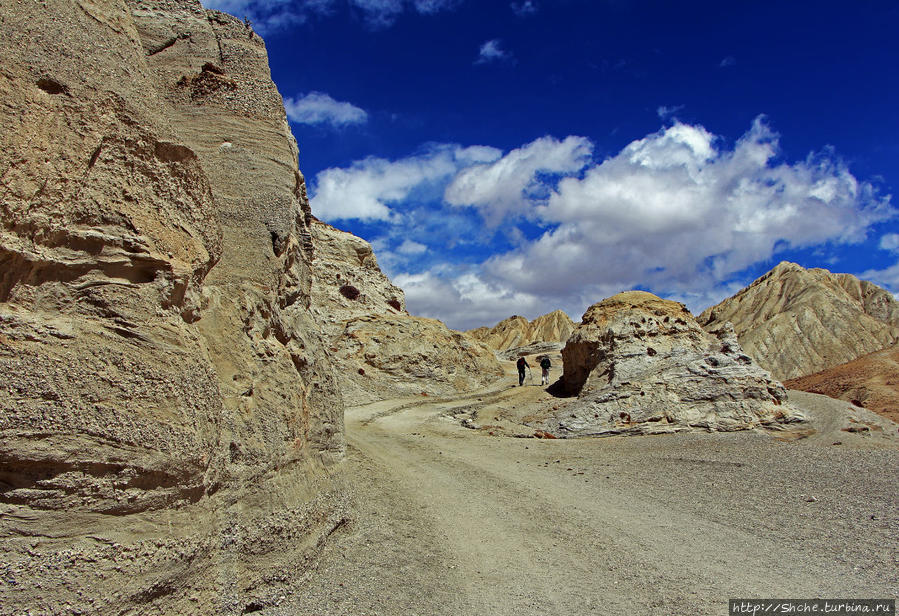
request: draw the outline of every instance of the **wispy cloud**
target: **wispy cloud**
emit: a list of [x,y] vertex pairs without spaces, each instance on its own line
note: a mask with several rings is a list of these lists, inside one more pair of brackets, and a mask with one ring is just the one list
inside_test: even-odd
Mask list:
[[511,53],[503,49],[500,39],[493,39],[487,41],[480,46],[478,57],[475,62],[477,64],[483,64],[495,62],[512,61],[513,57]]
[[891,233],[883,235],[880,239],[879,248],[884,250],[896,252],[899,252],[899,234]]
[[427,246],[425,244],[408,239],[406,239],[396,248],[397,252],[407,255],[418,255],[422,254],[428,250]]
[[264,35],[276,30],[295,25],[304,23],[312,16],[329,14],[334,8],[337,0],[202,0],[203,6],[209,9],[219,10],[241,18],[249,19],[257,32]]
[[732,56],[727,56],[723,58],[719,64],[719,67],[724,68],[730,67],[736,65],[736,59]]
[[368,116],[364,110],[349,103],[337,101],[327,94],[319,92],[311,92],[299,98],[285,98],[284,104],[287,115],[290,120],[297,123],[313,125],[327,124],[336,127],[365,123]]
[[657,114],[660,118],[664,120],[674,117],[674,115],[685,108],[685,105],[679,105],[675,106],[659,106],[657,109]]
[[519,17],[526,17],[535,14],[538,9],[537,3],[533,0],[522,0],[524,1],[512,2],[510,6],[515,15]]
[[259,33],[264,34],[293,25],[305,23],[311,16],[328,15],[348,6],[361,13],[362,18],[371,28],[380,29],[392,26],[398,17],[408,10],[420,14],[433,14],[454,9],[463,0],[348,0],[344,2],[337,0],[202,0],[204,7],[223,11],[241,18],[248,18]]

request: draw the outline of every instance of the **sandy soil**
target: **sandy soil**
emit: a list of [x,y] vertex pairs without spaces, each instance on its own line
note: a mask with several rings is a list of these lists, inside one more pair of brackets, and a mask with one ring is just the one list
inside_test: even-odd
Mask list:
[[[528,433],[516,420],[557,403],[538,386],[514,387],[512,377],[490,389],[453,399],[390,400],[347,410],[348,466],[358,493],[352,520],[331,538],[315,568],[278,606],[264,612],[273,615],[371,615],[724,614],[729,597],[789,597],[896,598],[899,590],[899,437],[886,428],[846,433],[848,404],[805,392],[791,392],[791,400],[813,415],[812,425],[794,433],[750,432],[559,440],[512,438],[501,434]],[[498,417],[504,428],[461,428],[460,416],[470,417],[475,410],[477,422]],[[854,420],[860,425],[871,419],[863,414]]]

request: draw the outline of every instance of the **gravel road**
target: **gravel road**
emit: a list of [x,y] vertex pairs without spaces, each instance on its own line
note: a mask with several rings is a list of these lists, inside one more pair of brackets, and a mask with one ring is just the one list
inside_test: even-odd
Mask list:
[[454,400],[394,400],[348,409],[346,419],[350,447],[346,466],[357,496],[351,521],[331,537],[316,566],[279,607],[266,611],[274,615],[433,615],[726,614],[727,598],[899,598],[899,438],[849,434],[838,429],[846,404],[811,394],[792,393],[791,399],[814,417],[815,435],[797,440],[760,432],[557,440],[511,438],[463,428],[449,413],[476,400],[533,403],[543,390],[525,387],[484,392]]

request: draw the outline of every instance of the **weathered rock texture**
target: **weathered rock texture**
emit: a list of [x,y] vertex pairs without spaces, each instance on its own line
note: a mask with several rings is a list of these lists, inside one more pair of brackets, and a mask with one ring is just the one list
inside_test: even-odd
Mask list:
[[482,387],[502,376],[502,368],[491,351],[467,335],[451,330],[440,321],[412,316],[406,312],[404,292],[391,283],[379,268],[370,244],[351,234],[316,220],[310,225],[316,248],[313,264],[312,312],[320,316],[333,360],[338,367],[337,376],[345,399],[360,403],[400,396],[421,395],[443,395]]
[[305,560],[342,519],[332,469],[343,454],[342,401],[317,327],[309,312],[311,242],[304,185],[279,94],[270,78],[263,41],[237,19],[203,9],[198,0],[49,0],[41,2],[0,1],[0,374],[0,614],[242,613],[277,601],[280,587],[302,571]]
[[846,401],[873,411],[899,424],[899,347],[894,346],[889,348],[866,355],[847,363],[824,370],[820,372],[783,382],[786,387],[825,395]]
[[543,342],[565,342],[576,326],[568,315],[559,309],[548,314],[540,316],[529,322],[526,318],[517,315],[507,318],[491,328],[482,327],[465,332],[496,350],[507,350]]
[[805,269],[797,264],[782,262],[772,270],[732,297],[704,311],[697,320],[706,328],[716,328],[728,321],[732,324],[745,351],[777,378],[783,380],[803,376],[844,363],[899,342],[899,305],[888,292],[871,283],[847,274],[833,274],[823,269]]
[[712,333],[705,332],[682,304],[664,300],[645,292],[633,291],[616,295],[590,307],[563,349],[563,376],[553,387],[557,394],[577,395],[577,400],[544,425],[547,430],[559,436],[662,433],[693,429],[715,431],[730,431],[802,420],[801,413],[787,405],[785,389],[742,352],[732,329],[723,328]]

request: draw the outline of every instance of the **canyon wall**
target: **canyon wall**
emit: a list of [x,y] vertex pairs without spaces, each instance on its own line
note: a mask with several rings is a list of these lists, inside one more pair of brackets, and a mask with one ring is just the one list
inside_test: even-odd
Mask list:
[[41,3],[0,0],[0,351],[0,545],[0,613],[241,613],[277,603],[284,588],[301,573],[326,537],[344,522],[344,496],[339,471],[344,449],[341,396],[317,323],[309,311],[313,246],[308,205],[280,95],[270,79],[264,42],[241,20],[202,8],[198,0],[49,0]]

